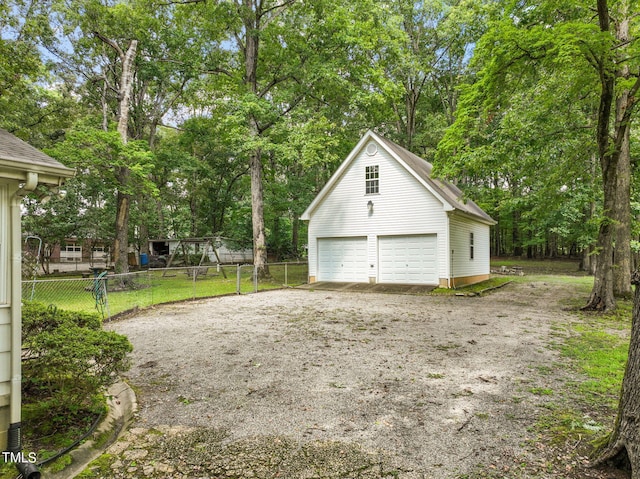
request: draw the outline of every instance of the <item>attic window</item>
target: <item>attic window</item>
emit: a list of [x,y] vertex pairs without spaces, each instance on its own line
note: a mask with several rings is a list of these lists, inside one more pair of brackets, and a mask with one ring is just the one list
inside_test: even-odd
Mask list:
[[369,156],[373,156],[377,153],[378,149],[376,143],[372,142],[368,144],[366,148],[366,152]]
[[372,166],[367,166],[365,171],[366,189],[366,194],[375,194],[379,193],[379,165],[374,165]]

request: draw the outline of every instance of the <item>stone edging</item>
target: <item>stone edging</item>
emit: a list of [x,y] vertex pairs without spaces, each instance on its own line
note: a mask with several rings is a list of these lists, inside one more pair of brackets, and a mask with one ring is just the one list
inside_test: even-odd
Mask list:
[[[108,402],[107,400],[108,410],[106,417],[95,430],[91,438],[69,453],[72,458],[72,463],[61,471],[54,473],[47,473],[45,468],[42,476],[48,479],[72,479],[82,472],[89,464],[103,453],[105,449],[115,442],[125,430],[137,408],[137,403],[135,394],[129,385],[125,381],[120,381],[111,386],[107,392]],[[98,438],[102,438],[99,445],[94,444]]]

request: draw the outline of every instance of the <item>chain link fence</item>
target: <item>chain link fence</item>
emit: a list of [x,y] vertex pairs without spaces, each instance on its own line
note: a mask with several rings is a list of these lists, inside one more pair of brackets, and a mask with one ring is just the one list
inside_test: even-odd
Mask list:
[[153,269],[125,274],[96,274],[92,277],[24,280],[22,284],[22,295],[24,300],[31,300],[69,310],[88,311],[98,311],[105,319],[121,313],[164,303],[232,294],[248,294],[271,289],[297,286],[307,282],[308,274],[308,263],[269,263],[264,272],[258,273],[253,265],[222,265]]

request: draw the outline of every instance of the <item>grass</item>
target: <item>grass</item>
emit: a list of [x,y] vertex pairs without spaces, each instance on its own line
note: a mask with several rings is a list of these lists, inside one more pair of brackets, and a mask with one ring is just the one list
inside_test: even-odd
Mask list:
[[497,288],[513,280],[513,277],[503,276],[494,276],[488,280],[470,285],[457,288],[456,289],[444,288],[439,287],[430,292],[430,294],[437,295],[453,295],[462,293],[472,295],[481,293],[487,290]]
[[586,376],[586,380],[579,383],[577,387],[586,399],[598,403],[604,402],[608,407],[615,408],[617,403],[628,354],[632,302],[619,300],[618,305],[618,310],[613,313],[605,314],[580,314],[584,322],[571,325],[570,330],[571,336],[560,346],[560,350],[564,356],[570,358],[575,369]]
[[[145,271],[131,276],[128,289],[121,291],[114,290],[114,279],[109,280],[108,293],[108,314],[113,315],[136,308],[145,308],[157,304],[238,293],[238,281],[236,267],[225,268],[227,278],[221,273],[214,272],[215,268],[211,267],[207,276],[194,279],[186,274],[184,269],[169,270],[163,277],[164,270]],[[94,280],[68,277],[61,279],[39,281],[34,288],[31,282],[23,282],[23,297],[30,298],[32,293],[35,301],[54,305],[63,309],[82,311],[95,311],[95,300],[92,294]],[[285,266],[281,265],[270,265],[271,277],[267,280],[261,280],[258,285],[259,290],[279,288],[286,284],[300,284],[306,281],[307,265],[295,264]],[[243,267],[240,272],[240,293],[254,292],[253,267]]]
[[495,257],[491,259],[491,269],[498,270],[503,266],[510,268],[517,266],[522,267],[525,275],[552,275],[575,276],[586,276],[585,272],[579,270],[580,261],[577,259],[527,259],[508,257]]
[[632,302],[628,300],[618,300],[618,310],[612,313],[602,314],[581,312],[576,309],[574,313],[581,321],[560,325],[565,334],[556,346],[562,356],[569,360],[568,367],[577,379],[566,382],[566,390],[561,396],[556,398],[559,402],[547,404],[547,411],[541,414],[536,425],[537,430],[549,435],[553,444],[572,443],[582,443],[587,454],[593,450],[593,444],[604,436],[613,423],[617,406],[628,353],[632,311]]

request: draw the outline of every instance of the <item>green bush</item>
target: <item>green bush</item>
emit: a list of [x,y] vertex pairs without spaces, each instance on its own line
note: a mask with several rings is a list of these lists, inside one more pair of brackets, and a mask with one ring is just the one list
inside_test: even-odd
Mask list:
[[76,326],[93,330],[100,330],[102,326],[101,318],[97,313],[91,312],[68,311],[58,309],[54,306],[47,306],[41,303],[30,301],[25,301],[22,305],[22,333],[23,343],[25,343],[31,338],[44,331],[51,331],[55,330],[63,324],[72,324]]
[[69,431],[85,429],[105,407],[103,390],[117,380],[119,374],[129,368],[128,354],[133,348],[125,336],[102,329],[100,317],[95,313],[70,312],[26,301],[23,305],[23,406],[23,426],[30,431],[31,437],[46,437]]

